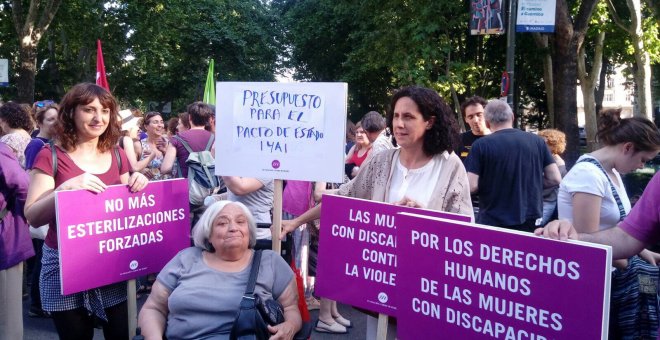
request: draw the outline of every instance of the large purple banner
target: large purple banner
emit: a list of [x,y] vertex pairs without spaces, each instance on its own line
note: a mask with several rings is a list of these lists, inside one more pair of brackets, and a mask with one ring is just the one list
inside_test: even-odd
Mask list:
[[188,187],[186,179],[176,179],[149,183],[143,191],[131,194],[126,185],[109,186],[103,193],[95,194],[86,190],[62,191],[56,193],[56,204],[62,292],[65,295],[158,272],[179,251],[189,246],[190,223],[189,218]]
[[409,212],[465,221],[471,221],[468,216],[405,207],[359,199],[329,195],[323,195],[318,256],[316,292],[321,296],[372,311],[396,317],[395,293],[398,284],[401,280],[396,272],[397,262],[397,227],[401,226],[397,212]]
[[406,278],[398,281],[398,336],[402,339],[442,338],[453,339],[606,339],[609,308],[609,291],[611,256],[610,248],[593,244],[563,242],[541,238],[530,234],[448,220],[403,214],[396,217],[399,228],[397,253],[398,264],[397,277]]

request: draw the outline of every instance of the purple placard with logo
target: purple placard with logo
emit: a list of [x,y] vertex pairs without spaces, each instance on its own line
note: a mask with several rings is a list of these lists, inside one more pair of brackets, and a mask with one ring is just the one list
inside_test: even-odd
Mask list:
[[611,253],[610,247],[592,244],[555,241],[524,233],[454,221],[402,214],[396,217],[399,227],[397,254],[398,258],[397,277],[405,278],[398,281],[398,337],[402,339],[432,338],[441,334],[444,339],[606,339],[609,309],[609,292]]
[[404,207],[391,204],[325,194],[322,199],[321,222],[318,255],[316,292],[321,296],[372,311],[396,317],[395,292],[401,279],[396,273],[397,258],[396,253],[397,239],[396,230],[401,227],[401,222],[396,215],[400,212],[410,212],[465,221],[470,221],[471,217],[462,215]]
[[103,193],[95,194],[86,190],[64,191],[56,192],[56,204],[62,292],[65,295],[117,282],[124,281],[158,271],[181,250],[189,246],[190,224],[189,220],[188,185],[186,178],[151,182],[139,193],[130,193],[126,185],[109,186]]

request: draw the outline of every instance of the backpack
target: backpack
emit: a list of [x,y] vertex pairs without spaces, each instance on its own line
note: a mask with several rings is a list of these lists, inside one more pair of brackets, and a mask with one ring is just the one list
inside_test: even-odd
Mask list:
[[186,163],[188,167],[189,201],[191,205],[198,206],[203,205],[205,198],[213,194],[216,188],[221,187],[221,181],[215,174],[215,162],[213,154],[210,151],[214,141],[214,137],[212,134],[204,150],[202,151],[194,152],[188,143],[178,136],[173,137],[180,141],[184,147],[189,153]]

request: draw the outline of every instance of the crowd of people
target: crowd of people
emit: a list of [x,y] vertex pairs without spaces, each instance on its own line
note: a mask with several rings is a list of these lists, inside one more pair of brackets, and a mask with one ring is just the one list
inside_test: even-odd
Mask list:
[[[660,134],[651,121],[640,118],[620,118],[620,110],[603,110],[598,135],[602,148],[582,156],[569,172],[561,157],[567,143],[563,133],[549,128],[536,134],[515,129],[512,109],[503,101],[469,97],[461,106],[461,113],[470,130],[461,134],[453,110],[434,90],[412,85],[394,92],[386,116],[372,110],[354,125],[347,121],[345,176],[343,184],[287,180],[283,191],[282,254],[271,252],[274,179],[222,176],[203,203],[190,201],[192,246],[176,255],[156,277],[144,277],[141,293],[150,293],[139,315],[139,324],[146,339],[200,338],[211,335],[230,338],[257,253],[259,272],[253,292],[263,300],[277,300],[283,307],[284,322],[268,328],[274,339],[290,339],[302,328],[299,290],[309,310],[320,309],[315,331],[336,334],[347,334],[354,323],[339,313],[336,302],[314,294],[314,282],[322,195],[326,193],[466,215],[481,224],[529,232],[550,223],[536,234],[613,244],[616,259],[636,254],[654,265],[660,256],[642,248],[660,238],[658,203],[660,178],[657,174],[633,210],[620,175],[639,168],[660,151]],[[7,305],[0,309],[0,339],[22,339],[22,295],[29,292],[31,317],[51,317],[60,339],[92,339],[95,326],[101,325],[106,339],[126,339],[129,333],[126,283],[118,283],[69,295],[61,295],[55,202],[55,191],[80,189],[101,193],[108,185],[125,184],[133,193],[144,189],[149,182],[188,176],[191,155],[213,151],[215,132],[215,107],[201,102],[190,103],[185,112],[166,120],[162,113],[119,110],[117,101],[107,90],[89,83],[74,85],[59,102],[39,101],[31,107],[11,102],[0,106],[0,174],[2,230],[0,244],[0,301]],[[375,339],[377,318],[368,315],[367,338]],[[292,266],[301,270],[303,287],[297,287]],[[389,324],[388,338],[396,338],[396,323]],[[560,217],[565,222],[549,222]],[[625,269],[626,263],[614,264]]]

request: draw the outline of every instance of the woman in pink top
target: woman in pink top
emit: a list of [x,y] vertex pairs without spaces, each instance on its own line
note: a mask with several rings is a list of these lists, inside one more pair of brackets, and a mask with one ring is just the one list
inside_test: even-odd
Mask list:
[[362,127],[360,121],[356,125],[356,129],[355,133],[356,137],[356,142],[354,146],[350,149],[346,157],[347,170],[347,174],[351,179],[356,176],[362,164],[369,154],[371,150],[371,143],[367,137],[365,131]]

